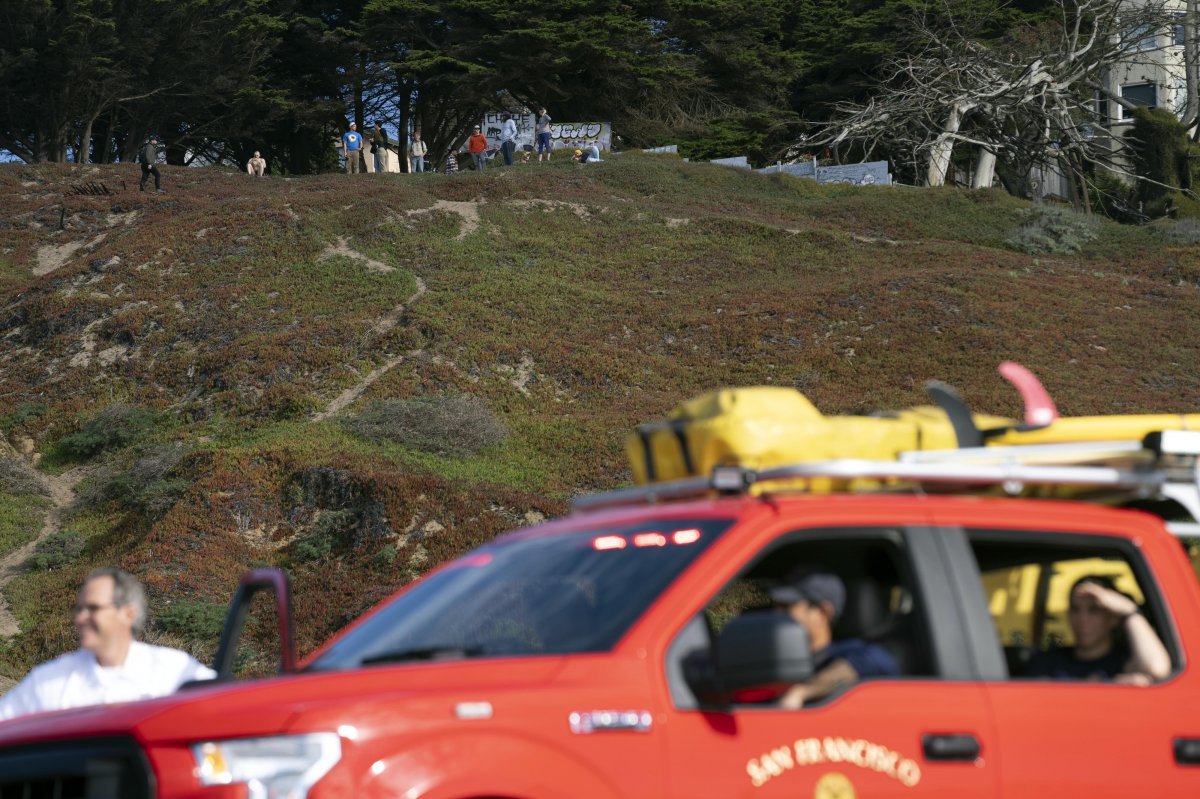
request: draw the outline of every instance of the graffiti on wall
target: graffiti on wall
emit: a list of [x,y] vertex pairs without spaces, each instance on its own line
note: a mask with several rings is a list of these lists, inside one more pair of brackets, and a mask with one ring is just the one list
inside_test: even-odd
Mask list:
[[[552,122],[550,129],[552,149],[579,148],[595,145],[602,151],[611,150],[611,124],[607,122]],[[517,150],[536,149],[535,129],[536,116],[531,113],[515,113],[511,115],[517,127]],[[490,152],[499,150],[504,112],[485,113],[480,128],[487,138]]]
[[602,151],[611,150],[611,124],[607,122],[566,122],[562,123],[552,123],[550,128],[552,149],[583,149],[593,145]]

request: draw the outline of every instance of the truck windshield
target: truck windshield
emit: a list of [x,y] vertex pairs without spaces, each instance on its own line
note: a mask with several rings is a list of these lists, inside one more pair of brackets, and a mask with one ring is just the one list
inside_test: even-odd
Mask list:
[[609,650],[658,595],[732,523],[727,518],[698,520],[678,519],[544,536],[515,537],[482,547],[448,565],[370,616],[307,667],[312,670],[335,670],[406,661],[518,655],[583,653]]

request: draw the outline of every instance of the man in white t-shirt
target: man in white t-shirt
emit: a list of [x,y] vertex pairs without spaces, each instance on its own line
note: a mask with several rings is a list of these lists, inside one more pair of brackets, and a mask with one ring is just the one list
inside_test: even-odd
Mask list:
[[0,699],[0,720],[46,711],[153,698],[171,694],[186,681],[215,678],[215,672],[183,651],[147,644],[134,640],[145,624],[146,604],[144,589],[134,576],[118,568],[100,568],[89,574],[78,595],[74,619],[80,648],[35,667],[27,676]]
[[503,122],[500,135],[501,145],[501,152],[504,164],[510,166],[513,164],[513,155],[515,151],[518,132],[516,124],[511,115],[507,113],[503,115]]

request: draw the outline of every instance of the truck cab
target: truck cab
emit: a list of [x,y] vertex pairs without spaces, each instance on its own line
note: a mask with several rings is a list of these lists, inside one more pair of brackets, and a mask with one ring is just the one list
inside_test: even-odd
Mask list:
[[[442,567],[374,608],[296,666],[285,656],[282,674],[249,681],[219,680],[158,700],[45,714],[0,725],[0,796],[161,797],[165,799],[392,797],[539,799],[567,794],[590,797],[1017,797],[1058,794],[1192,796],[1200,792],[1200,677],[1200,589],[1180,541],[1159,515],[1104,505],[1087,496],[1065,500],[1006,496],[1046,485],[1144,498],[1167,484],[1161,467],[1123,471],[1106,466],[978,466],[834,461],[756,473],[743,469],[583,498],[564,519],[510,533]],[[1071,641],[1062,620],[1064,590],[1083,572],[1115,574],[1168,650],[1172,672],[1152,685],[1036,678],[1027,673],[1031,657]],[[810,678],[819,659],[803,629],[772,605],[768,589],[799,565],[835,572],[847,589],[834,638],[860,638],[887,650],[901,667],[898,677],[854,680],[820,701],[789,711],[772,700],[779,688]],[[875,490],[816,492],[816,480],[876,480]]]

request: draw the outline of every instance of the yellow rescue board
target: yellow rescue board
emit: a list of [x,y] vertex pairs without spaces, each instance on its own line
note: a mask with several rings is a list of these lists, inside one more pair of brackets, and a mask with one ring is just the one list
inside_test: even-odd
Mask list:
[[[625,442],[635,482],[641,484],[707,474],[716,466],[737,465],[756,470],[791,464],[840,459],[896,460],[902,452],[955,449],[958,445],[954,427],[942,407],[924,406],[872,416],[823,416],[801,392],[780,386],[715,390],[679,405],[662,421],[641,425]],[[971,414],[976,428],[985,431],[1012,428],[986,438],[987,447],[1099,441],[1139,441],[1154,430],[1200,429],[1200,414],[1176,415],[1126,415],[1060,418],[1041,428],[1021,431],[1019,420],[983,414]]]
[[1027,431],[1011,430],[988,439],[988,446],[1002,446],[1101,441],[1139,441],[1152,432],[1167,430],[1200,430],[1200,414],[1149,414],[1145,415],[1120,415],[1060,418],[1043,428]]

